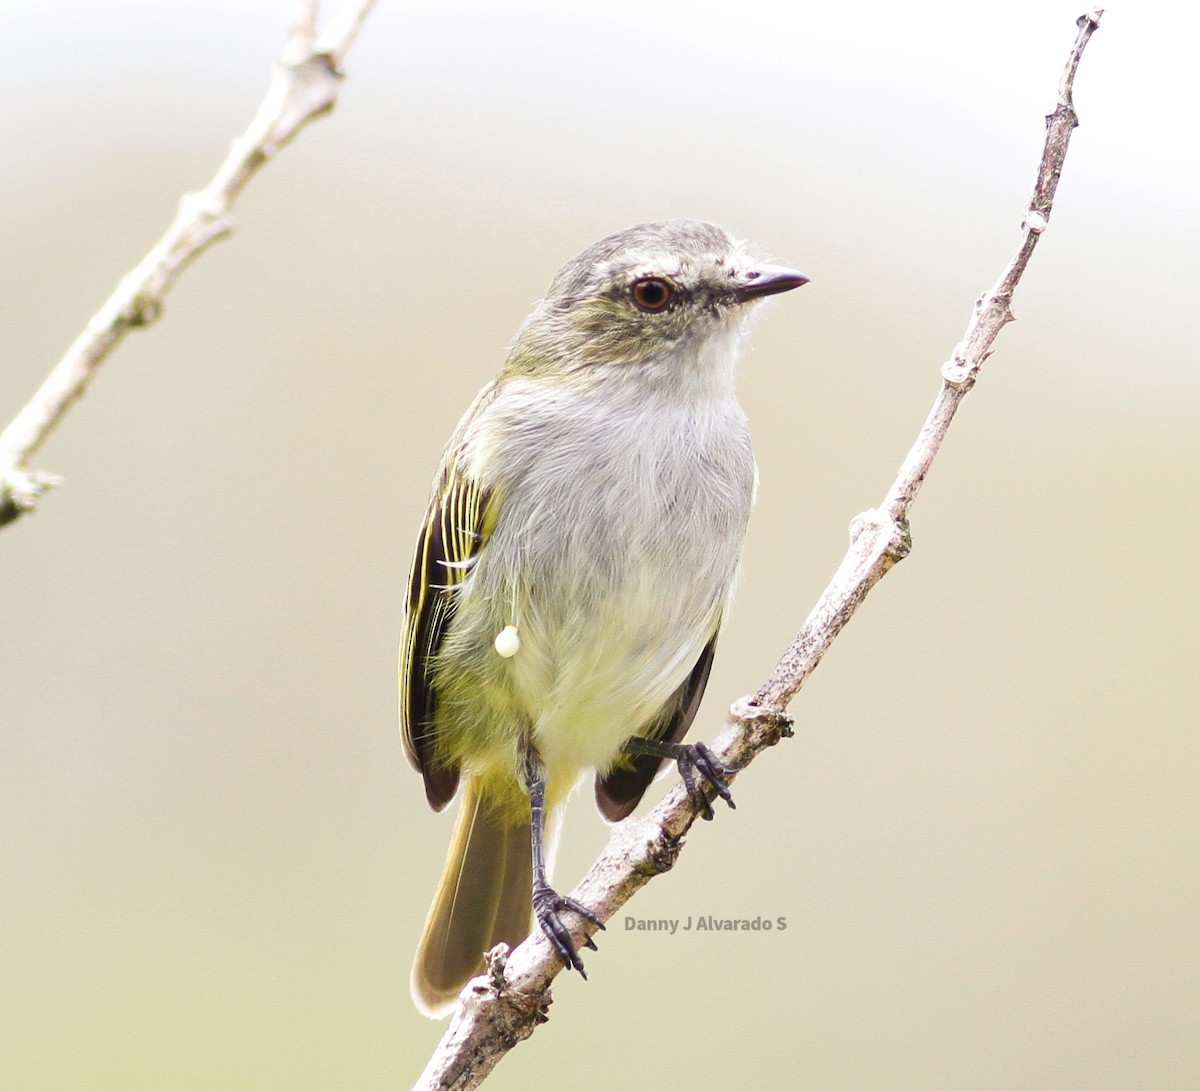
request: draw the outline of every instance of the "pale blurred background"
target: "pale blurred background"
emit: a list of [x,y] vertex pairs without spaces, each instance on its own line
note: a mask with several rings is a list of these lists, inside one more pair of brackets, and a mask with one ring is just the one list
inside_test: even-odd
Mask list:
[[[130,337],[37,461],[67,479],[36,516],[0,532],[5,586],[0,659],[0,1084],[7,1089],[407,1088],[443,1029],[411,1008],[406,977],[452,821],[430,813],[395,732],[394,657],[410,551],[443,441],[559,264],[605,233],[644,219],[685,215],[713,219],[810,275],[813,284],[766,307],[741,379],[763,476],[741,591],[695,733],[711,736],[730,700],[760,684],[841,556],[851,516],[880,499],[922,419],[973,304],[1011,255],[1080,0],[1011,0],[1008,4],[381,3],[351,53],[342,102],[256,179],[238,207],[239,231],[185,274],[157,327]],[[1200,1086],[1200,820],[1197,659],[1200,414],[1196,98],[1185,4],[1112,4],[1077,79],[1078,128],[1052,219],[997,348],[913,511],[914,554],[878,587],[793,707],[798,732],[737,782],[738,809],[697,830],[677,869],[630,903],[637,917],[786,916],[787,932],[737,937],[627,934],[618,918],[588,960],[591,982],[560,978],[550,1024],[501,1064],[488,1088],[1140,1089]],[[113,286],[161,234],[181,194],[204,183],[258,104],[294,8],[287,0],[76,3],[3,3],[0,418],[9,420]],[[569,889],[606,837],[587,792],[571,807],[557,878]]]

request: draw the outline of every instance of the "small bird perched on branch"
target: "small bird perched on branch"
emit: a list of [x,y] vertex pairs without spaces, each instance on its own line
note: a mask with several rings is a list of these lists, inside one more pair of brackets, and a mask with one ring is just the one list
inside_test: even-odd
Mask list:
[[603,239],[566,264],[520,329],[507,363],[466,412],[445,450],[413,561],[399,664],[401,721],[405,755],[423,775],[427,799],[435,811],[446,807],[462,783],[462,800],[448,857],[415,959],[411,982],[415,1003],[428,1015],[444,1015],[497,941],[517,945],[537,922],[565,962],[583,974],[583,963],[561,916],[572,911],[603,927],[591,909],[556,892],[548,883],[559,809],[584,772],[594,769],[597,806],[610,822],[629,815],[664,762],[673,759],[701,813],[712,817],[705,784],[732,804],[724,778],[731,774],[702,743],[682,745],[709,677],[717,635],[733,583],[755,489],[756,471],[745,417],[734,395],[734,373],[751,303],[807,283],[795,270],[755,260],[720,227],[691,219],[638,225]]

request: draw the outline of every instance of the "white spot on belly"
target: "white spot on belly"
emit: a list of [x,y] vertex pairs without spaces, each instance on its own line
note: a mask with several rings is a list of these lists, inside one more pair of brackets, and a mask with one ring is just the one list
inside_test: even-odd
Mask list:
[[520,648],[521,641],[516,628],[511,625],[507,625],[495,636],[494,646],[498,655],[506,659],[513,657]]

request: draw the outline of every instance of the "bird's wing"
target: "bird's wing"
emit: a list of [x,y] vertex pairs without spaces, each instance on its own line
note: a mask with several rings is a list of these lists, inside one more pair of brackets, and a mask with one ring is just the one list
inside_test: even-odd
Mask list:
[[442,810],[454,796],[459,778],[459,767],[438,760],[435,743],[436,695],[433,678],[436,658],[456,606],[456,594],[493,529],[499,509],[498,494],[462,472],[457,466],[452,443],[422,528],[410,574],[407,616],[401,640],[399,666],[401,730],[405,753],[411,764],[423,774],[428,802],[436,810]]
[[[653,755],[624,756],[608,772],[595,778],[595,794],[598,807],[607,820],[615,823],[626,817],[636,806],[666,759]],[[688,676],[664,706],[658,717],[637,735],[669,743],[677,743],[683,738],[695,717],[711,671],[717,636],[715,631]]]

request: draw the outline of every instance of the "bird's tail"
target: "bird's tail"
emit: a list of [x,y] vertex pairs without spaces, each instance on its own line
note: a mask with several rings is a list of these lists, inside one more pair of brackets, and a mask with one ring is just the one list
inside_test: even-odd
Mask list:
[[514,822],[511,815],[478,794],[469,778],[465,783],[456,823],[442,876],[427,918],[411,972],[411,992],[418,1009],[434,1018],[449,1013],[465,983],[483,970],[483,954],[501,940],[514,947],[529,934],[532,915],[532,871],[529,822]]

